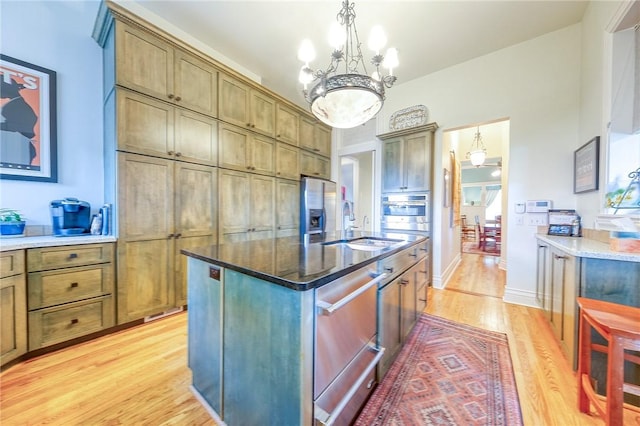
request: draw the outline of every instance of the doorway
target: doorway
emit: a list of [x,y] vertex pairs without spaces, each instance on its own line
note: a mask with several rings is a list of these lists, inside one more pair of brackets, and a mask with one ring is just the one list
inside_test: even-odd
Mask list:
[[[340,207],[346,202],[352,203],[353,211],[353,219],[352,224],[356,231],[372,232],[374,228],[374,178],[375,150],[357,153],[340,156],[339,187]],[[343,217],[339,217],[340,222]]]

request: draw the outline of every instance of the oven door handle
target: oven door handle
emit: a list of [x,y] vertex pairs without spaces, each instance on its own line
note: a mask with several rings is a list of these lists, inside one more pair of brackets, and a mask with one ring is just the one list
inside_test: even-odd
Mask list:
[[380,281],[384,280],[388,275],[387,273],[382,273],[373,279],[333,304],[327,302],[322,300],[318,301],[316,305],[320,311],[322,315],[328,316],[332,314],[336,311],[350,302],[361,294],[369,289],[373,286],[377,285]]
[[331,426],[339,416],[371,372],[376,366],[384,354],[386,348],[382,347],[376,348],[372,346],[368,346],[373,350],[378,352],[370,363],[336,406],[332,413],[328,413],[316,405],[315,407],[316,413],[314,417],[317,421],[316,424],[326,426]]

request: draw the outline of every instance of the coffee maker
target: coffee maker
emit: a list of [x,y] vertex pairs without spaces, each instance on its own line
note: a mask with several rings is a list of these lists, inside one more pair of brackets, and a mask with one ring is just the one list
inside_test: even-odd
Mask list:
[[90,203],[69,197],[62,200],[53,200],[50,204],[50,210],[52,218],[53,232],[53,236],[68,236],[81,235],[90,233],[91,217]]

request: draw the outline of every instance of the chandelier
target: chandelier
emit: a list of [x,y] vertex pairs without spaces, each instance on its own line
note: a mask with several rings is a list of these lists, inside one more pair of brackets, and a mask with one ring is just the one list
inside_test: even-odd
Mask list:
[[[326,70],[319,69],[315,70],[308,65],[316,58],[315,49],[309,39],[302,40],[297,57],[304,63],[299,74],[299,80],[304,86],[303,92],[306,99],[310,104],[312,113],[321,121],[335,128],[350,128],[363,124],[375,116],[382,107],[385,97],[385,87],[390,88],[396,80],[392,69],[398,66],[398,57],[396,48],[389,48],[385,55],[380,54],[381,49],[385,46],[387,39],[380,25],[372,28],[368,44],[369,48],[375,53],[371,60],[374,70],[370,76],[367,72],[355,23],[354,4],[345,0],[333,26],[330,28],[329,41],[334,50],[331,56],[331,61]],[[388,76],[380,74],[380,65],[388,70]],[[314,86],[308,91],[309,84]]]
[[472,165],[478,167],[484,164],[486,157],[486,150],[478,127],[473,140],[470,151],[466,155],[468,159],[470,159]]

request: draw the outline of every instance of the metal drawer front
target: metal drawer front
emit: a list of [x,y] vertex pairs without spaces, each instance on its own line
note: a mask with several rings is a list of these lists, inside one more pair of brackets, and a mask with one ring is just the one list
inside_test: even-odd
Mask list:
[[384,348],[375,349],[375,341],[370,341],[330,386],[317,399],[314,405],[316,425],[348,425],[352,423],[364,403],[375,386],[376,367],[384,352]]
[[341,307],[333,311],[329,315],[321,313],[326,309],[326,304],[336,304],[375,279],[367,270],[361,270],[348,275],[317,290],[317,297],[319,306],[316,318],[316,333],[314,398],[318,396],[372,338],[376,332],[376,307],[377,285],[371,286]]

